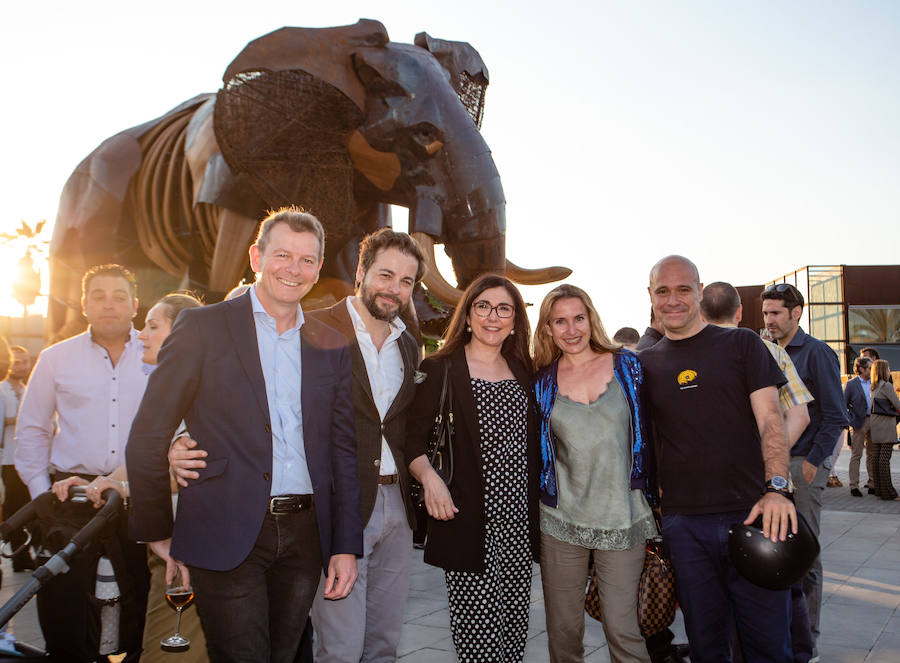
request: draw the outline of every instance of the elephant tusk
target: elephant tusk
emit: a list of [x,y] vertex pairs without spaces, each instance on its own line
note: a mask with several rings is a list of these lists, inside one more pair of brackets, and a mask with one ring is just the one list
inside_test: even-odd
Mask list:
[[565,267],[557,266],[535,269],[528,269],[520,267],[516,265],[507,259],[507,264],[505,274],[509,279],[517,283],[525,285],[538,285],[562,280],[571,275],[572,270]]
[[415,232],[410,234],[419,246],[424,256],[426,269],[423,279],[424,285],[428,288],[429,292],[442,301],[453,306],[457,305],[463,298],[463,292],[449,284],[443,277],[437,267],[435,259],[434,241],[432,237],[422,232]]

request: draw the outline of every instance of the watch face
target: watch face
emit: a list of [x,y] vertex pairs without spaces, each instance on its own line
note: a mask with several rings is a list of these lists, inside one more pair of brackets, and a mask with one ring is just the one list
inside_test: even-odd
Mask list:
[[788,484],[786,478],[776,475],[770,479],[769,484],[774,488],[778,490],[782,490],[786,489]]

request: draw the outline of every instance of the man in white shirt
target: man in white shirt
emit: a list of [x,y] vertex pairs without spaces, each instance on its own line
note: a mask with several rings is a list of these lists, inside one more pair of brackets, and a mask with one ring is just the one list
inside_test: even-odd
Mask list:
[[[45,349],[39,356],[23,398],[17,422],[15,464],[33,499],[53,486],[58,496],[64,496],[69,485],[85,484],[110,473],[125,462],[125,445],[148,379],[141,360],[142,348],[132,323],[138,308],[134,274],[119,265],[103,265],[90,268],[82,279],[82,309],[88,323],[87,331]],[[88,568],[55,578],[39,595],[39,615],[48,651],[57,656],[91,655],[72,649],[85,640],[88,616],[94,612],[88,604],[95,580]],[[118,537],[124,574],[116,573],[123,596],[123,632],[119,643],[128,653],[127,661],[139,657],[149,579],[145,548],[127,540],[126,517],[121,517]],[[127,598],[123,588],[130,585]]]
[[[2,436],[2,479],[4,488],[3,507],[3,517],[8,518],[29,501],[29,491],[15,470],[15,431],[18,413],[31,363],[31,357],[26,348],[17,345],[10,347],[11,361],[8,376],[0,385],[0,417],[3,421]],[[29,550],[24,550],[13,557],[13,571],[26,571],[35,569],[35,565]],[[11,541],[13,548],[18,548],[25,540],[24,533],[18,533]]]

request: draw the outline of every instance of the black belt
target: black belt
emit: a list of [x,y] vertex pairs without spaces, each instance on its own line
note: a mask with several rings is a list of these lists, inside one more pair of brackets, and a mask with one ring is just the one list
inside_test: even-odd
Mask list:
[[398,474],[393,474],[391,475],[379,475],[378,480],[378,485],[390,485],[395,484],[399,482],[399,478]]
[[268,512],[272,514],[281,514],[298,512],[312,508],[314,500],[312,494],[295,494],[293,495],[281,495],[271,497],[268,503]]

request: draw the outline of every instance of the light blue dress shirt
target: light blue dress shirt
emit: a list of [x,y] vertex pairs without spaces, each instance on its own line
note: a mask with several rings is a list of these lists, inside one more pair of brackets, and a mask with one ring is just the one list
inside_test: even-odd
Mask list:
[[272,432],[273,463],[271,495],[309,494],[313,492],[305,454],[303,435],[301,401],[301,360],[300,329],[305,320],[299,304],[296,325],[278,335],[275,319],[266,312],[258,298],[254,286],[250,290],[260,361],[264,378]]

